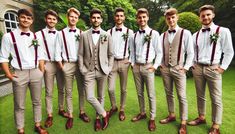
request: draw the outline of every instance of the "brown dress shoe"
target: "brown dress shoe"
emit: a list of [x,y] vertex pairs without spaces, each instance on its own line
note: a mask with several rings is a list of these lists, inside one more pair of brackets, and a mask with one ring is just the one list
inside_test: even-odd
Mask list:
[[101,123],[100,119],[96,119],[95,122],[94,127],[95,131],[97,131],[101,130]]
[[102,118],[103,124],[102,130],[103,128],[103,130],[107,128],[109,123],[109,112],[106,112],[106,117]]
[[170,116],[166,117],[166,118],[159,121],[161,124],[166,124],[171,122],[176,121],[176,117],[174,116]]
[[134,117],[133,117],[131,121],[134,122],[139,121],[139,120],[147,118],[147,116],[148,115],[144,114],[139,113],[139,114]]
[[53,121],[53,117],[47,117],[46,121],[45,122],[45,127],[47,128],[52,126],[53,122],[51,121]]
[[211,127],[209,131],[209,134],[220,134],[220,132],[219,128],[215,128]]
[[58,114],[63,117],[68,118],[69,118],[69,114],[64,110],[59,110]]
[[149,131],[155,131],[156,127],[155,122],[155,120],[149,120],[148,127]]
[[18,129],[18,134],[25,134],[23,130],[23,132]]
[[79,117],[80,119],[87,123],[91,121],[90,120],[88,116],[87,117],[86,113],[82,113],[82,115],[80,112]]
[[124,111],[120,111],[119,114],[119,119],[120,121],[124,121],[125,119],[125,115]]
[[73,118],[68,118],[68,119],[65,126],[66,126],[66,129],[71,129],[73,126]]
[[110,117],[118,111],[118,110],[117,106],[115,109],[111,108],[109,112],[109,117]]
[[203,120],[199,118],[197,118],[187,123],[189,125],[194,126],[202,124],[205,124],[206,123],[206,119]]
[[186,124],[181,124],[179,128],[178,134],[187,134],[187,131]]
[[34,130],[35,128],[35,132],[37,132],[39,134],[48,134],[50,133],[41,126],[35,126]]

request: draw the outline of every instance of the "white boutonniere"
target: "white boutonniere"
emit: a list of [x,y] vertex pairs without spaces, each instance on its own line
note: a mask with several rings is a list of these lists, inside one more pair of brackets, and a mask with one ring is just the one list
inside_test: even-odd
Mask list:
[[100,34],[100,39],[102,44],[107,41],[107,35],[105,34],[101,35]]
[[76,36],[75,34],[76,41],[79,41],[80,39],[80,35],[78,33]]
[[35,46],[33,47],[38,47],[39,46],[38,41],[37,39],[33,39],[32,42],[32,44],[28,47]]
[[122,36],[124,41],[128,39],[129,36],[128,33],[123,33],[123,35]]
[[152,37],[150,35],[146,34],[144,37],[144,43],[147,42],[149,42],[150,41]]
[[212,33],[214,34],[210,35],[210,39],[211,43],[215,43],[214,42],[216,43],[219,37],[220,36],[216,33]]

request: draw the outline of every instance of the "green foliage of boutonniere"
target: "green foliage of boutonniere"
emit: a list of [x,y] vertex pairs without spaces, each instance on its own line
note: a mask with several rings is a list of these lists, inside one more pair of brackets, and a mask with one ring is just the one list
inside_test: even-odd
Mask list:
[[217,42],[217,41],[219,37],[220,36],[216,33],[215,33],[211,35],[210,34],[210,39],[211,43]]
[[101,35],[100,34],[100,39],[102,44],[107,41],[107,35],[105,34]]
[[123,35],[122,36],[124,41],[128,39],[129,36],[128,33],[123,33]]
[[144,43],[147,42],[149,42],[151,40],[151,36],[147,34],[144,36]]
[[33,47],[38,47],[39,46],[38,41],[37,39],[33,39],[32,42],[32,44],[28,47],[35,46]]
[[76,36],[75,34],[76,41],[79,41],[80,39],[80,35],[78,33]]

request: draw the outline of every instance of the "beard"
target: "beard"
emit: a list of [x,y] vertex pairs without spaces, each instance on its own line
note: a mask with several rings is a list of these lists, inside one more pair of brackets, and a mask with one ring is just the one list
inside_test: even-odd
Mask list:
[[93,24],[92,22],[92,27],[95,28],[100,27],[100,23],[94,22]]
[[202,21],[202,24],[206,26],[210,25],[211,24],[213,20],[208,20],[210,21]]

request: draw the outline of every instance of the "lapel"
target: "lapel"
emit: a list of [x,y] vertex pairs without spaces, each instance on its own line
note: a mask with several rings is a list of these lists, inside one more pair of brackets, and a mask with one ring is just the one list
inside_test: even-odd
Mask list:
[[91,54],[93,54],[93,51],[92,53],[93,49],[92,50],[94,43],[92,37],[92,30],[91,28],[88,32],[87,36],[88,42],[90,49]]

